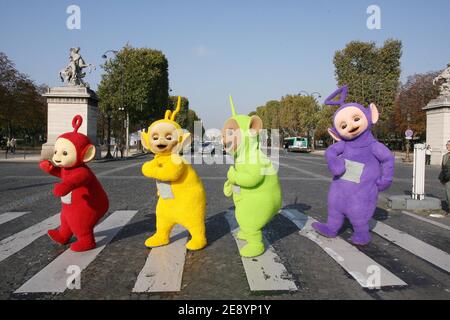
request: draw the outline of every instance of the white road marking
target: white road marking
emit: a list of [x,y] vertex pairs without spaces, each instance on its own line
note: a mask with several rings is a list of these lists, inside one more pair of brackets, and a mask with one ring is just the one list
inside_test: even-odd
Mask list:
[[186,252],[187,233],[184,228],[177,224],[172,231],[171,241],[168,245],[151,249],[145,264],[138,277],[132,292],[136,292],[140,293],[145,292],[177,292],[181,290],[182,279]]
[[59,213],[48,218],[43,221],[32,226],[26,229],[0,241],[0,262],[21,250],[27,246],[40,237],[46,234],[47,230],[55,228],[58,226],[60,221]]
[[[272,246],[268,244],[265,239],[266,251],[261,256],[250,258],[241,257],[242,262],[245,270],[248,283],[251,291],[296,291],[298,289],[291,276],[281,262],[279,257]],[[239,249],[245,245],[245,242],[240,240],[236,237],[238,230],[238,226],[234,215],[234,211],[227,211],[226,218],[230,226],[231,231]]]
[[[70,266],[76,266],[81,271],[87,267],[116,235],[135,215],[138,211],[127,210],[122,211],[116,211],[108,217],[95,228],[97,247],[92,250],[84,252],[75,252],[69,249],[60,255],[48,265],[35,275],[18,289],[14,292],[17,293],[46,292],[51,293],[63,293],[67,288],[67,280],[72,275],[66,272]],[[81,277],[81,289],[83,284]]]
[[319,246],[331,257],[364,288],[376,289],[377,285],[374,285],[374,280],[371,269],[375,266],[379,271],[379,287],[396,286],[406,286],[407,284],[402,280],[377,263],[375,261],[341,238],[337,237],[332,239],[324,237],[316,232],[311,226],[316,220],[296,210],[290,209],[283,209],[282,214],[293,222],[300,229],[299,234],[314,242]]
[[406,233],[391,227],[379,221],[372,220],[371,221],[371,230],[380,236],[402,248],[446,271],[446,272],[450,272],[450,256],[449,254],[414,237]]
[[0,225],[15,219],[20,217],[26,214],[31,213],[29,211],[27,212],[7,212],[3,214],[0,215]]
[[448,230],[450,230],[450,226],[447,225],[433,220],[432,219],[428,219],[422,216],[406,211],[402,211],[402,213],[417,219],[431,224],[442,228]]

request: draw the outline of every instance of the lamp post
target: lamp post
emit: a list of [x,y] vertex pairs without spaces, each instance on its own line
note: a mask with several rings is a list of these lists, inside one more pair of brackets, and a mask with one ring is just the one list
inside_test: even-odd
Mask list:
[[107,110],[106,108],[107,118],[108,127],[107,140],[107,153],[105,157],[105,159],[111,159],[113,158],[111,154],[111,116],[112,110],[111,106],[108,105]]
[[[126,131],[126,146],[125,144],[126,150],[126,156],[130,155],[129,154],[129,114],[124,102],[125,97],[124,94],[124,67],[123,63],[120,61],[121,73],[121,107],[118,109],[121,111],[125,111],[126,115],[126,121],[125,125]],[[107,59],[107,54],[109,53],[113,53],[117,60],[117,54],[120,52],[116,50],[107,50],[102,56],[103,59]]]
[[[308,133],[311,137],[311,151],[315,152],[315,128],[308,128]],[[312,92],[311,94],[304,90],[301,90],[298,95],[301,96],[305,95],[310,97],[315,98],[314,96],[315,94],[317,95],[317,99],[319,99],[322,97],[320,93],[318,92]]]

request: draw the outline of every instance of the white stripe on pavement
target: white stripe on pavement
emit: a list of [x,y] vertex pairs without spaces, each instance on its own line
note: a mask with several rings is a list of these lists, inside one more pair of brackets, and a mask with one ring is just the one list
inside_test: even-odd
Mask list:
[[[241,257],[242,262],[245,270],[249,286],[251,291],[294,291],[298,289],[291,276],[281,262],[279,257],[272,246],[268,244],[265,239],[266,251],[261,256],[250,258]],[[245,241],[241,241],[235,236],[238,231],[238,226],[234,215],[234,211],[227,211],[226,218],[230,226],[231,231],[239,249],[245,245]]]
[[[309,239],[317,244],[347,272],[364,288],[374,289],[382,287],[393,286],[406,286],[407,284],[402,280],[377,263],[369,257],[347,242],[339,237],[331,239],[318,234],[310,225],[317,221],[296,210],[290,209],[283,209],[282,214],[293,222],[300,229],[299,234]],[[377,279],[375,272],[380,276]]]
[[26,214],[31,213],[29,211],[27,212],[7,212],[3,214],[0,215],[0,225],[15,219],[20,217]]
[[446,271],[450,273],[450,255],[447,253],[416,238],[404,232],[398,230],[378,221],[371,219],[371,230],[380,236],[402,248]]
[[40,237],[46,234],[47,230],[55,228],[58,226],[60,222],[59,213],[48,218],[43,221],[0,241],[0,262],[21,250],[27,246]]
[[[125,210],[123,211],[116,211],[108,217],[95,228],[97,247],[92,250],[84,252],[75,252],[69,249],[60,255],[48,265],[34,276],[18,289],[14,293],[48,292],[49,293],[62,293],[67,289],[69,280],[73,275],[70,268],[76,267],[80,272],[86,268],[116,235],[133,217],[138,211]],[[83,284],[81,277],[81,289]]]
[[187,233],[184,228],[177,224],[172,231],[171,241],[168,245],[160,247],[152,248],[149,254],[145,264],[138,277],[132,292],[136,292],[140,293],[145,292],[177,292],[181,290],[182,278],[186,253]]
[[448,230],[450,230],[450,226],[444,224],[418,215],[410,212],[404,211],[402,211],[402,213],[417,219],[431,224],[445,229]]

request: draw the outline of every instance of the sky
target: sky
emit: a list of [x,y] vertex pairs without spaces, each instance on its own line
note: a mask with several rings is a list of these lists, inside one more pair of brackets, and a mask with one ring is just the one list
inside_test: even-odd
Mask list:
[[[353,40],[374,41],[381,46],[386,39],[393,38],[403,41],[402,80],[413,74],[443,69],[450,60],[450,1],[446,0],[348,0],[344,1],[302,0],[176,0],[70,0],[0,0],[0,50],[8,55],[19,71],[26,74],[38,84],[44,83],[50,86],[62,85],[57,74],[68,62],[69,48],[79,46],[86,62],[95,64],[98,68],[85,78],[94,90],[100,81],[103,70],[100,66],[104,61],[101,56],[106,50],[122,48],[127,42],[134,47],[147,47],[163,51],[169,62],[169,82],[172,95],[188,96],[191,106],[202,119],[206,128],[220,128],[229,115],[228,94],[232,94],[238,113],[248,113],[269,100],[278,99],[285,95],[303,92],[320,92],[323,101],[336,87],[333,60],[334,53]],[[81,29],[67,29],[66,21],[70,15],[66,11],[69,5],[78,5],[81,11]],[[381,11],[381,30],[369,30],[366,22],[370,15],[366,9],[371,5],[378,5]]]

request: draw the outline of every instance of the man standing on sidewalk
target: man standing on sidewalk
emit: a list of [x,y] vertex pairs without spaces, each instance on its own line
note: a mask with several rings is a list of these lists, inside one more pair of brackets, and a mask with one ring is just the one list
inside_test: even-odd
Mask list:
[[426,148],[425,152],[426,158],[426,165],[430,165],[432,152],[432,149],[430,145],[427,145]]
[[450,212],[450,140],[448,140],[446,146],[448,152],[443,156],[443,157],[440,175],[439,174],[439,179],[446,189],[447,213],[448,212]]

